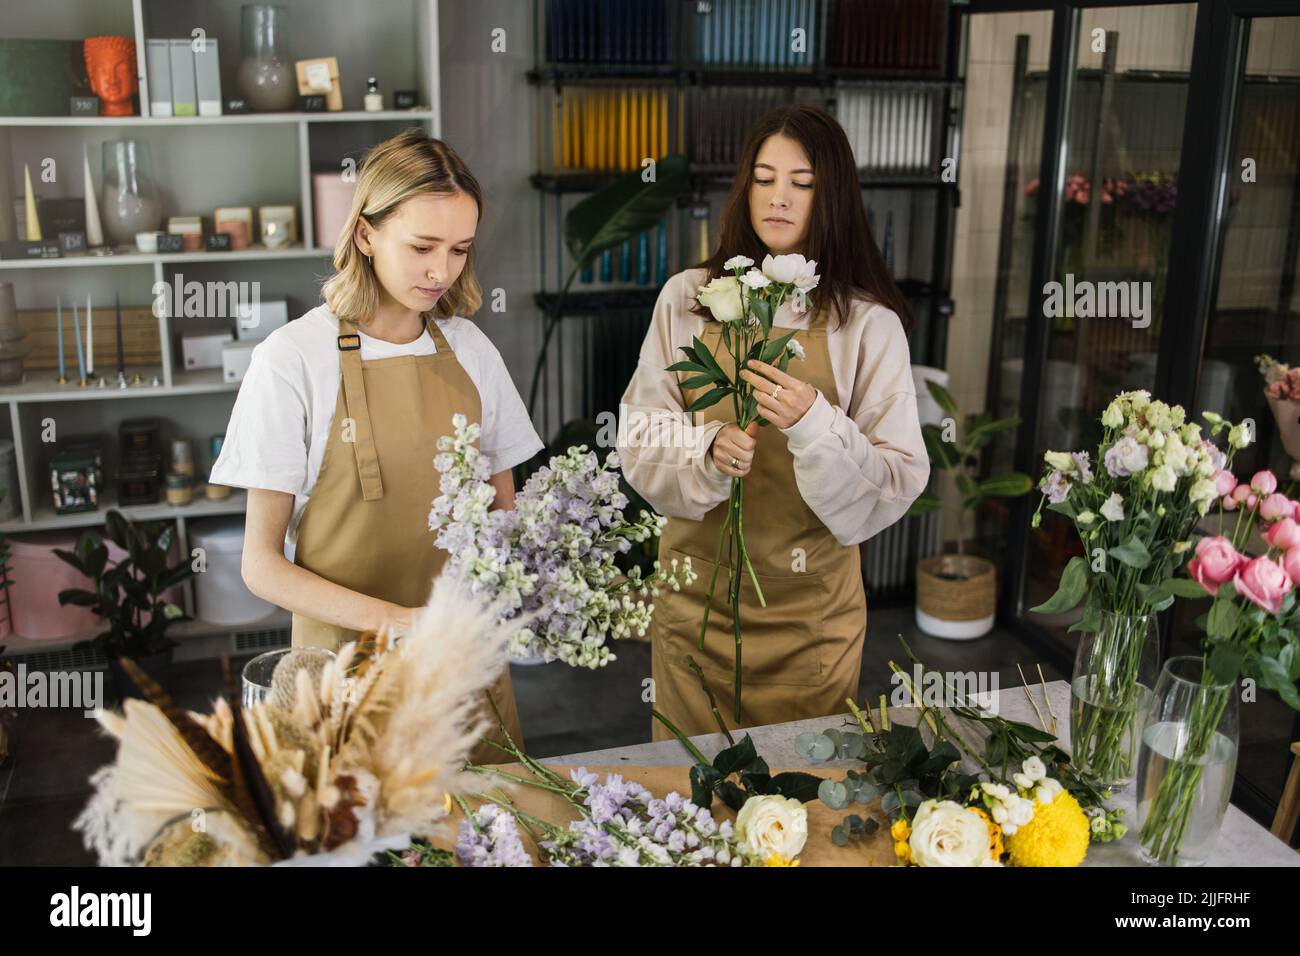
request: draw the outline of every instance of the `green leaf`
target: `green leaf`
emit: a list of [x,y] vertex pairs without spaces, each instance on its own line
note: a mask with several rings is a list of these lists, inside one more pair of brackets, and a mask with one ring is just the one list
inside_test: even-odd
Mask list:
[[1240,648],[1227,644],[1217,644],[1212,649],[1209,656],[1208,666],[1212,677],[1216,682],[1221,683],[1235,682],[1240,675],[1244,656],[1243,652]]
[[1230,638],[1236,628],[1239,615],[1238,609],[1226,592],[1226,585],[1220,587],[1217,598],[1211,606],[1206,623],[1206,632],[1212,638]]
[[984,420],[968,431],[966,438],[967,445],[972,449],[978,449],[984,447],[993,437],[1002,432],[1018,427],[1021,421],[1020,417],[1009,417],[990,421]]
[[751,300],[751,309],[754,315],[758,320],[762,329],[764,338],[769,337],[772,326],[772,306],[770,301],[760,298],[755,298]]
[[667,367],[666,371],[705,373],[709,371],[704,365],[690,360],[677,362]]
[[1142,540],[1135,534],[1132,534],[1120,544],[1108,549],[1107,553],[1128,566],[1139,570],[1147,567],[1152,559],[1150,554]]
[[721,387],[716,387],[697,398],[687,409],[688,413],[702,410],[716,404],[729,393],[730,389]]
[[600,253],[657,226],[669,212],[678,196],[686,187],[689,164],[685,156],[676,155],[663,157],[655,165],[655,182],[642,181],[643,171],[639,169],[624,175],[607,187],[575,204],[564,218],[564,238],[575,268],[580,270],[591,264]]
[[1025,494],[1033,488],[1033,481],[1029,476],[1022,473],[1014,472],[1006,475],[991,477],[980,483],[978,487],[981,494],[985,496],[1002,497],[1015,497]]
[[979,496],[979,489],[974,480],[964,471],[955,471],[953,476],[957,488],[964,498],[971,499]]
[[740,742],[719,752],[713,760],[713,767],[723,778],[750,766],[757,757],[756,748],[750,735],[746,734]]
[[705,374],[694,376],[690,378],[682,380],[680,384],[682,388],[697,388],[713,384],[717,381],[712,374],[706,373]]
[[1075,556],[1070,559],[1063,572],[1056,593],[1044,603],[1030,609],[1032,612],[1044,614],[1057,614],[1066,612],[1076,607],[1083,596],[1086,586],[1088,564],[1083,556]]
[[1202,586],[1194,580],[1185,578],[1168,578],[1157,585],[1153,594],[1154,600],[1158,601],[1170,596],[1188,599],[1206,598],[1208,594]]
[[769,340],[761,354],[761,361],[771,364],[775,358],[784,352],[789,341],[796,335],[799,330],[795,330],[778,338]]
[[707,347],[698,337],[693,337],[693,344],[697,359],[705,366],[705,370],[714,374],[717,379],[724,381],[730,381]]
[[949,469],[955,467],[959,461],[959,453],[953,444],[944,440],[942,436],[942,430],[939,426],[932,424],[927,424],[922,427],[923,438],[932,466],[939,469]]
[[955,418],[961,415],[955,400],[945,387],[936,380],[927,378],[926,385],[931,395],[944,411]]
[[770,779],[771,791],[786,797],[806,802],[817,798],[822,778],[806,773],[790,771],[778,774]]
[[847,787],[841,782],[829,779],[824,779],[819,782],[817,793],[818,797],[828,806],[833,809],[842,809],[848,805],[848,794]]
[[941,503],[939,498],[928,493],[923,493],[909,507],[906,513],[908,515],[921,515],[934,512],[940,509]]

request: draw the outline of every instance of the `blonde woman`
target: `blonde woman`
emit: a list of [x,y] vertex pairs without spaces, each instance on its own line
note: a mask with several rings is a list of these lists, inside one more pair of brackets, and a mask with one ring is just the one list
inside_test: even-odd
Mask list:
[[[493,462],[496,509],[515,506],[511,469],[543,448],[497,349],[468,318],[482,303],[474,268],[474,239],[482,211],[481,188],[461,158],[447,145],[414,128],[374,147],[360,171],[354,202],[334,251],[334,273],[323,285],[324,303],[272,333],[254,349],[211,481],[249,489],[242,574],[253,593],[293,612],[292,644],[336,648],[369,629],[402,633],[425,600],[447,554],[435,548],[427,515],[440,487],[433,464],[438,436],[451,434],[457,412],[482,425],[480,448]],[[513,733],[521,732],[507,667],[493,692]],[[481,743],[473,759],[491,761],[497,752]]]

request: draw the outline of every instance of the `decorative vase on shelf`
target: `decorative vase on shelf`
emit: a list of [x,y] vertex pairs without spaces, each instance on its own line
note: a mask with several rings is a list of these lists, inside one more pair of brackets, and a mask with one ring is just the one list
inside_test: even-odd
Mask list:
[[237,71],[237,86],[252,110],[259,112],[289,111],[295,108],[298,100],[297,81],[288,41],[288,8],[281,5],[249,4],[241,7],[242,58]]
[[102,176],[101,219],[106,237],[114,243],[133,243],[137,233],[157,231],[161,224],[161,202],[159,198],[148,144],[135,140],[105,141],[102,150],[103,171]]
[[1202,657],[1175,657],[1166,662],[1144,716],[1137,771],[1137,823],[1142,857],[1151,864],[1194,867],[1206,863],[1215,845],[1231,795],[1238,751],[1238,706],[1236,682],[1215,683]]
[[1097,631],[1081,633],[1071,680],[1071,762],[1096,776],[1101,784],[1117,792],[1132,783],[1139,746],[1143,708],[1147,704],[1159,671],[1158,641],[1154,633],[1155,614],[1104,613]]

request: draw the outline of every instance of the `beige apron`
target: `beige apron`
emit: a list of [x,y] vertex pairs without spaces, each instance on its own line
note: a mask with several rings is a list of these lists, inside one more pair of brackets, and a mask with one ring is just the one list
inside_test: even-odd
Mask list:
[[[448,554],[434,546],[435,535],[428,527],[427,517],[438,491],[438,475],[432,464],[439,436],[454,434],[453,415],[461,412],[472,422],[481,421],[481,401],[475,385],[461,366],[436,322],[425,319],[438,351],[433,354],[399,356],[362,362],[355,323],[340,318],[339,350],[341,374],[339,395],[319,474],[300,522],[294,563],[338,585],[406,607],[422,607]],[[361,633],[293,614],[292,646],[324,647],[335,650]],[[524,745],[508,666],[491,691],[517,744]],[[502,762],[501,752],[481,742],[470,757],[476,763]],[[351,442],[344,439],[345,420],[351,420]]]
[[[699,630],[720,529],[729,505],[724,501],[699,520],[669,518],[660,541],[661,562],[689,555],[700,578],[680,592],[665,591],[656,599],[651,634],[655,707],[687,735],[716,732],[717,725],[697,678],[684,661],[689,653],[700,664],[728,727],[748,727],[848,712],[844,699],[857,696],[867,610],[857,547],[841,545],[800,496],[785,436],[773,424],[759,428],[753,466],[744,483],[744,528],[746,545],[767,604],[760,606],[748,573],[741,569],[742,679],[742,717],[734,721],[734,641],[727,581],[725,546],[703,651],[698,648]],[[825,318],[797,334],[807,357],[792,364],[791,374],[817,387],[833,405],[838,399],[828,348]],[[734,363],[720,343],[720,323],[709,321],[701,337],[726,372],[734,377]],[[735,421],[732,403],[725,399],[702,412],[704,421]],[[655,719],[652,739],[671,739],[671,734]],[[687,406],[704,390],[685,389],[682,395]]]

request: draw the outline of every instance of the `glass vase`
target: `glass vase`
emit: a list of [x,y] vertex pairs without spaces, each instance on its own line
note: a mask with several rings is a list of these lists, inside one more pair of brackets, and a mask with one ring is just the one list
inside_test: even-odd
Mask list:
[[101,221],[106,236],[116,244],[134,244],[137,233],[158,231],[162,221],[161,206],[149,144],[134,140],[105,141],[102,146],[102,193],[100,203]]
[[1097,631],[1080,635],[1071,683],[1071,733],[1072,763],[1096,777],[1100,784],[1117,793],[1132,783],[1139,744],[1141,710],[1151,692],[1159,670],[1158,642],[1154,634],[1154,614],[1130,615],[1106,612]]
[[241,8],[242,57],[237,70],[237,87],[250,108],[258,112],[277,112],[294,110],[298,101],[298,87],[293,61],[289,51],[288,25],[289,19],[288,8],[282,5],[248,4]]
[[1205,865],[1214,847],[1229,803],[1237,761],[1239,716],[1236,682],[1215,683],[1201,657],[1172,657],[1164,666],[1144,718],[1137,774],[1137,824],[1142,857],[1149,863],[1174,866]]

